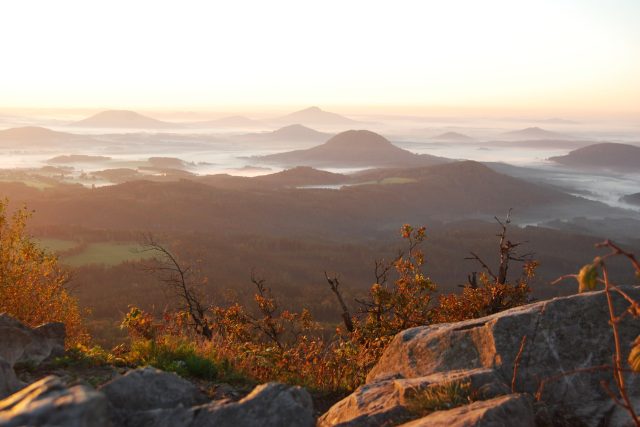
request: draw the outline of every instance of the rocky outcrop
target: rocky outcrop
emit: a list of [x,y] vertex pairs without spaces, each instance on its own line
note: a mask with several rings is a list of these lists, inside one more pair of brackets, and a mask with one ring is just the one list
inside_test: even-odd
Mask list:
[[[615,419],[614,425],[624,425],[628,415],[611,400],[601,385],[601,381],[612,381],[611,371],[571,373],[578,369],[610,364],[614,349],[605,292],[593,292],[536,303],[513,309],[487,317],[463,322],[414,328],[403,331],[394,338],[378,363],[368,375],[366,384],[342,401],[333,406],[320,420],[322,425],[367,425],[367,419],[381,417],[385,420],[406,416],[407,408],[402,396],[407,383],[430,384],[468,377],[475,387],[490,387],[494,394],[501,389],[510,391],[514,370],[514,365],[523,337],[527,337],[515,378],[515,391],[532,395],[539,391],[551,418],[568,413],[574,422],[589,426],[606,425]],[[627,319],[620,324],[621,340],[626,354],[630,342],[640,334],[640,322]],[[627,379],[627,388],[636,400],[640,397],[640,380],[631,374]],[[620,296],[613,299],[619,313],[627,306]],[[625,289],[633,298],[640,299],[640,291],[637,287]],[[540,390],[541,381],[556,377],[555,381],[550,381]],[[475,410],[471,403],[464,411]]]
[[38,364],[50,357],[62,355],[64,351],[65,328],[63,323],[56,322],[44,324],[35,328],[30,328],[19,321],[4,313],[0,314],[0,356],[5,360],[13,367],[15,363],[20,362]]
[[404,378],[400,376],[379,381],[374,381],[359,388],[349,396],[338,403],[327,413],[319,419],[318,424],[322,426],[376,426],[388,424],[395,424],[398,420],[416,418],[408,408],[408,402],[418,393],[426,389],[456,382],[461,383],[469,383],[471,388],[476,391],[477,395],[485,399],[509,393],[509,389],[497,375],[494,370],[481,368],[472,370],[444,372],[422,377],[412,378]]
[[307,391],[300,387],[293,387],[277,383],[268,383],[256,387],[248,396],[237,402],[216,401],[211,403],[190,408],[161,409],[137,413],[129,419],[127,425],[137,426],[172,427],[204,427],[208,426],[225,427],[248,427],[253,426],[276,427],[282,426],[299,427],[310,427],[315,425],[312,400]]
[[225,426],[277,426],[306,427],[315,425],[313,413],[313,403],[310,395],[304,388],[276,383],[267,383],[257,387],[247,396],[238,402],[201,408],[194,420],[193,427],[213,425],[224,427]]
[[150,367],[135,369],[113,379],[101,387],[99,392],[87,385],[71,385],[59,377],[48,376],[25,387],[18,379],[13,368],[15,363],[25,363],[31,366],[36,366],[46,359],[64,352],[64,325],[55,323],[31,328],[5,314],[0,314],[0,400],[0,423],[0,427],[27,426],[60,426],[83,427],[122,426],[150,426],[193,427],[214,425],[219,426],[295,426],[306,427],[315,425],[311,396],[303,388],[274,383],[265,384],[257,387],[247,397],[235,403],[225,399],[212,401],[193,384],[173,373],[169,373]]
[[27,363],[35,365],[50,357],[63,354],[64,350],[65,329],[63,323],[48,323],[32,329],[5,313],[0,313],[0,399],[5,397],[25,386],[17,378],[13,369],[15,363]]
[[107,401],[105,396],[87,386],[81,385],[68,387],[57,377],[49,376],[34,383],[0,402],[0,427],[37,426],[92,427],[106,427],[111,425],[109,419],[107,411]]

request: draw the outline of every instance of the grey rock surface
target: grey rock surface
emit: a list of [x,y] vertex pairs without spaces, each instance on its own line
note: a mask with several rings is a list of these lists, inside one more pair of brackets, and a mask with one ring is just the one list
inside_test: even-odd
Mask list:
[[467,405],[444,411],[438,411],[419,419],[400,425],[404,427],[523,427],[535,427],[535,420],[531,400],[528,395],[520,394],[511,394],[483,401],[474,402]]
[[[368,375],[366,386],[332,407],[321,419],[329,426],[377,415],[383,409],[403,403],[392,395],[398,389],[387,384],[392,377],[395,385],[403,379],[417,379],[459,371],[490,370],[496,375],[498,387],[511,384],[515,362],[523,336],[527,337],[516,378],[516,391],[534,395],[540,386],[541,380],[554,377],[559,379],[545,383],[541,395],[552,417],[557,413],[570,414],[578,422],[594,427],[614,418],[624,425],[629,416],[612,401],[601,385],[601,381],[612,381],[611,371],[571,374],[573,370],[611,364],[614,348],[605,292],[600,291],[548,300],[513,309],[480,319],[408,329],[400,333],[393,339],[380,360]],[[628,353],[629,345],[640,333],[640,322],[627,317],[619,326],[624,355]],[[640,378],[630,374],[627,378],[627,388],[634,399],[640,398]],[[618,314],[628,306],[622,297],[614,296],[614,304]],[[625,290],[632,298],[640,299],[640,289],[626,286]],[[368,402],[366,395],[372,396],[372,402]]]
[[12,368],[16,362],[24,362],[38,364],[50,357],[62,355],[64,352],[65,331],[64,324],[57,322],[48,323],[34,328],[25,325],[19,321],[4,313],[0,314],[0,356],[8,362]]
[[22,387],[22,383],[18,380],[14,371],[7,361],[0,357],[0,400],[8,396],[16,391]]
[[313,404],[310,395],[302,387],[294,387],[276,383],[268,383],[256,387],[249,395],[237,402],[218,401],[190,408],[159,409],[137,413],[134,417],[130,419],[127,425],[146,427],[206,427],[210,426],[223,427],[247,427],[252,426],[275,427],[285,426],[296,427],[308,427],[316,425],[313,415]]
[[208,398],[192,383],[174,373],[167,372],[151,367],[145,367],[132,370],[114,379],[100,387],[100,391],[105,394],[111,405],[121,411],[130,412],[157,409],[173,408],[178,406],[191,407],[206,402]]
[[0,401],[0,427],[37,426],[51,427],[55,426],[76,427],[107,427],[111,425],[107,413],[107,400],[102,394],[86,386],[79,385],[68,388],[58,377],[48,376],[30,385],[16,393]]
[[471,388],[480,392],[485,399],[509,393],[509,389],[493,370],[484,368],[465,371],[456,371],[437,373],[423,377],[409,378],[391,378],[373,382],[362,386],[349,396],[336,404],[318,420],[318,426],[368,426],[391,425],[396,424],[398,420],[415,418],[407,408],[407,401],[421,391],[425,389],[455,382],[469,383]]

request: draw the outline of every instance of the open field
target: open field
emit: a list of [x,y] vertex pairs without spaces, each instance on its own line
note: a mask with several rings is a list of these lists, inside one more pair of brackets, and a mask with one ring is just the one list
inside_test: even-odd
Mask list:
[[55,253],[59,254],[62,263],[72,267],[77,267],[94,264],[102,264],[106,266],[114,266],[129,261],[141,261],[139,260],[150,258],[149,254],[141,253],[139,244],[132,242],[101,242],[85,244],[76,241],[59,239],[45,238],[39,240],[42,246]]

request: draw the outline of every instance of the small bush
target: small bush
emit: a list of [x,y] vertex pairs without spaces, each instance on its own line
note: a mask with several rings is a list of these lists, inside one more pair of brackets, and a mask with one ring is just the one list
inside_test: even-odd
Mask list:
[[98,346],[89,347],[81,344],[77,344],[74,346],[67,349],[64,356],[58,357],[53,360],[54,365],[62,368],[77,367],[95,367],[109,365],[123,366],[126,364],[125,360],[112,353],[105,350],[102,347]]

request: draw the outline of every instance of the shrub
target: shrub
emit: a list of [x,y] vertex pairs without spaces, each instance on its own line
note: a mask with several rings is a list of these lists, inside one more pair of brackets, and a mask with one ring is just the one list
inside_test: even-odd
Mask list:
[[77,299],[71,296],[65,286],[69,279],[69,273],[58,264],[57,258],[39,247],[26,232],[26,225],[30,215],[26,208],[17,209],[11,216],[7,213],[8,202],[0,199],[0,312],[5,312],[28,325],[35,326],[48,322],[56,321],[65,323],[67,335],[66,346],[87,342],[88,335],[83,325]]

